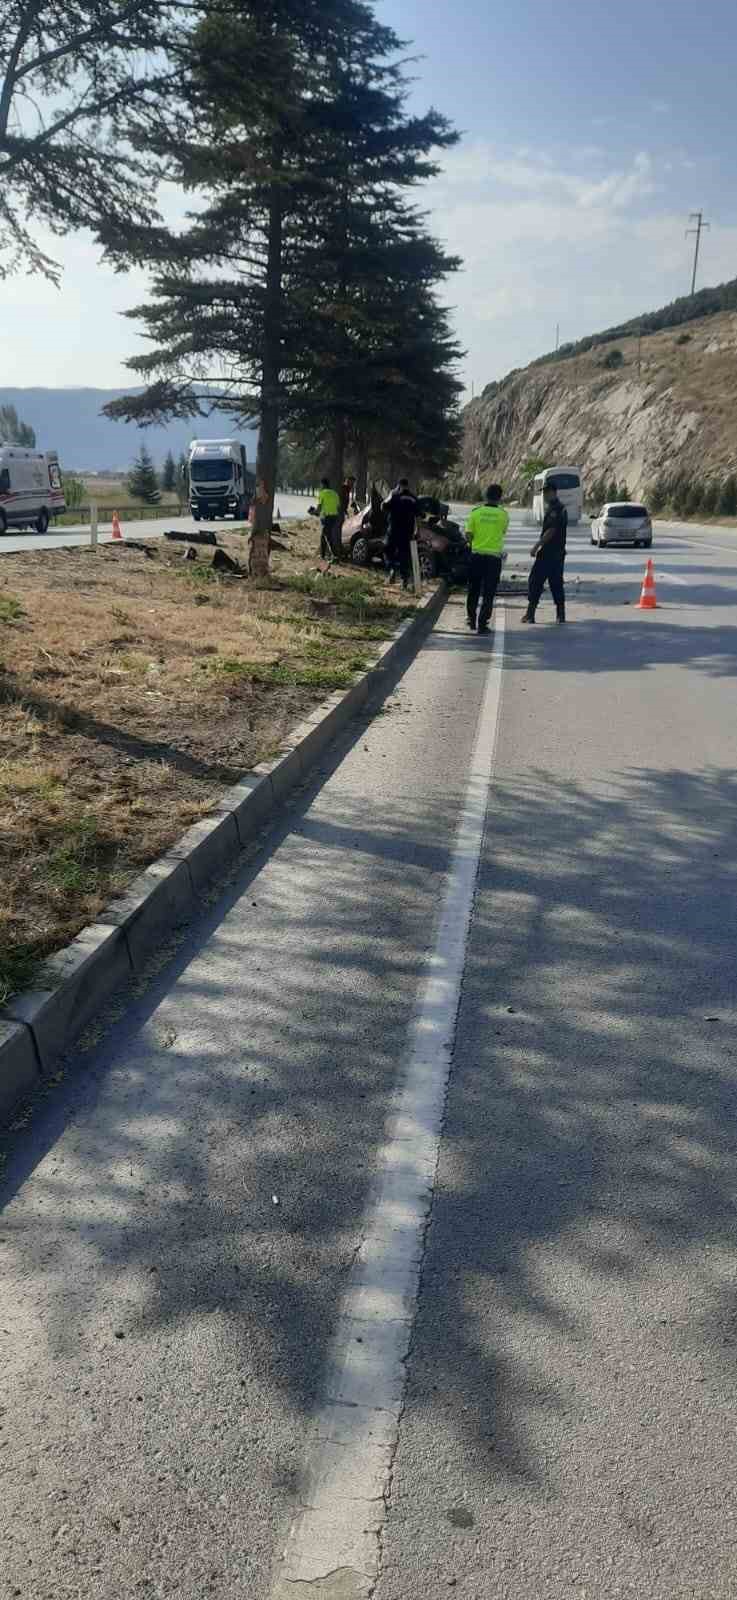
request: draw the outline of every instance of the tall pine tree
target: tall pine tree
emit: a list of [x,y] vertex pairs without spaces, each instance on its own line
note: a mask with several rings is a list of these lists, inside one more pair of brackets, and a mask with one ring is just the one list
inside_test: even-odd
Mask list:
[[[404,77],[395,59],[401,42],[361,0],[245,0],[244,5],[223,5],[197,30],[193,43],[187,89],[192,116],[191,138],[163,151],[176,166],[182,182],[208,199],[178,241],[163,231],[132,232],[115,253],[158,266],[152,303],[130,313],[144,323],[155,350],[129,364],[150,383],[145,393],[112,403],[108,414],[148,419],[220,409],[242,421],[259,420],[256,499],[250,570],[266,572],[280,429],[304,415],[305,400],[321,362],[324,393],[342,383],[341,406],[334,407],[333,432],[338,429],[347,386],[339,370],[349,351],[334,357],[337,319],[319,315],[328,300],[340,303],[344,285],[328,278],[320,257],[332,214],[336,231],[342,230],[341,211],[348,193],[383,194],[389,211],[393,192],[422,180],[436,170],[427,153],[455,139],[445,119],[433,112],[418,119],[403,114]],[[371,140],[358,124],[366,113],[369,90],[376,101]],[[351,65],[363,95],[349,93]]]

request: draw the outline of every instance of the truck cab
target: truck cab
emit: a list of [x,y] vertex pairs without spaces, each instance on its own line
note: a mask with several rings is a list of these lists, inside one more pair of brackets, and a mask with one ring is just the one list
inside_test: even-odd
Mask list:
[[245,447],[235,439],[220,440],[193,440],[190,446],[189,458],[190,509],[194,519],[224,517],[232,515],[235,521],[245,521],[248,515],[255,479],[248,470]]

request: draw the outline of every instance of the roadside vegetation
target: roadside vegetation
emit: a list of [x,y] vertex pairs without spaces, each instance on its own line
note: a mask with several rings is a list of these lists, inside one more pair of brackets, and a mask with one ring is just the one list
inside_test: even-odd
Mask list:
[[[371,571],[322,572],[316,558],[317,526],[313,521],[290,534],[290,551],[272,554],[273,573],[262,581],[214,573],[207,550],[195,561],[184,561],[184,544],[154,545],[155,555],[115,546],[3,556],[0,574],[0,1005],[19,987],[30,982],[45,956],[68,941],[138,872],[215,805],[223,790],[258,761],[273,756],[294,724],[330,691],[346,688],[414,604]],[[236,533],[219,535],[220,543],[236,561],[245,558],[245,540]]]

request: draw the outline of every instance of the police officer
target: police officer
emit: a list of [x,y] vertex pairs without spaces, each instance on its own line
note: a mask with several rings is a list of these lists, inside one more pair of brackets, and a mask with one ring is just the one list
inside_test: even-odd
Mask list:
[[467,601],[468,626],[482,635],[489,632],[488,625],[502,568],[502,556],[510,515],[501,504],[502,488],[494,483],[487,489],[484,503],[471,511],[466,524],[466,532],[471,551]]
[[414,536],[418,511],[418,500],[410,490],[407,478],[401,478],[390,496],[385,500],[383,508],[388,518],[388,531],[386,557],[391,583],[399,566],[403,587],[408,588],[411,576],[411,541]]
[[556,620],[558,624],[565,624],[564,568],[568,520],[567,512],[558,496],[556,488],[551,485],[544,488],[545,511],[540,539],[530,552],[534,559],[528,582],[528,603],[527,610],[521,619],[523,623],[534,624],[536,609],[547,581],[556,607]]
[[322,527],[321,546],[320,553],[323,558],[330,554],[338,561],[342,555],[341,526],[340,512],[341,506],[339,493],[331,488],[329,479],[324,477],[318,497],[318,513],[321,519]]

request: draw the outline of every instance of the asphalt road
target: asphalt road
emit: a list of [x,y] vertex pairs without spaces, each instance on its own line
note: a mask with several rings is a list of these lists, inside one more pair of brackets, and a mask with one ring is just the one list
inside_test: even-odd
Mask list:
[[[90,525],[79,525],[60,528],[43,536],[14,532],[0,537],[0,553],[12,551],[87,546],[90,541]],[[205,526],[224,531],[233,531],[235,525],[230,518],[195,523],[191,516],[144,519],[127,521],[123,515],[122,524],[123,538],[161,538],[164,528],[193,533]],[[285,518],[305,515],[310,501],[308,497],[293,495],[278,495],[275,509]],[[99,543],[107,543],[112,541],[111,514],[101,509],[98,535]]]
[[[270,1596],[296,1509],[311,1502],[304,1455],[386,1150],[386,1124],[404,1078],[421,997],[449,960],[436,928],[453,874],[467,872],[469,783],[481,743],[493,772],[478,881],[472,893],[445,1119],[421,1252],[418,1300],[408,1308],[404,1400],[374,1402],[390,1443],[391,1473],[371,1521],[346,1487],[335,1517],[375,1529],[376,1571],[329,1567],[294,1596],[534,1600],[723,1600],[734,1595],[737,1462],[735,1172],[737,1168],[737,1054],[735,986],[737,559],[725,532],[659,531],[655,552],[659,611],[635,611],[644,553],[590,550],[587,530],[570,536],[568,628],[556,629],[546,597],[535,629],[520,628],[521,601],[506,602],[500,720],[485,736],[483,718],[496,643],[468,636],[455,598],[378,718],[360,724],[204,918],[174,949],[12,1142],[3,1178],[0,1253],[0,1593],[32,1600],[136,1596]],[[515,527],[507,570],[524,570],[530,530]]]

